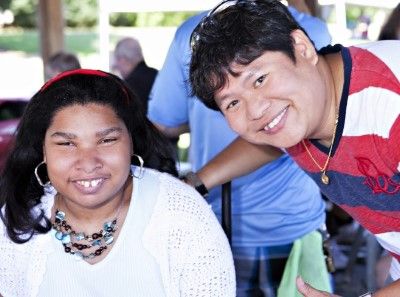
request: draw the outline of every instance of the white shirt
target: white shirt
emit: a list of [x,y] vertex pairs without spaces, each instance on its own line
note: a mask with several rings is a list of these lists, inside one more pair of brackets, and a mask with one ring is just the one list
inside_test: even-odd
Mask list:
[[[150,186],[159,188],[155,206],[150,219],[144,230],[141,240],[145,249],[155,259],[160,271],[165,297],[202,296],[216,297],[223,296],[235,296],[235,276],[232,256],[228,242],[215,216],[205,201],[194,189],[169,175],[146,169],[145,174],[153,175],[157,183]],[[37,297],[43,280],[46,274],[46,264],[50,254],[54,253],[53,239],[51,233],[35,236],[25,244],[14,244],[7,236],[4,224],[0,220],[0,294],[4,297]],[[55,191],[47,191],[42,198],[40,207],[44,209],[49,218],[55,195]],[[59,267],[59,273],[63,273],[63,267]],[[68,281],[69,275],[65,275],[65,280]],[[119,273],[124,274],[125,269]],[[136,178],[133,183],[138,183]]]
[[[92,265],[83,260],[76,260],[72,255],[65,253],[62,243],[54,237],[52,241],[54,252],[48,256],[45,273],[38,296],[43,297],[59,297],[82,296],[80,297],[135,296],[163,297],[165,294],[159,266],[152,255],[146,250],[141,239],[152,215],[159,191],[159,183],[156,175],[147,172],[142,179],[134,178],[134,189],[127,215],[118,237],[106,257],[96,264]],[[53,229],[52,235],[56,234]]]

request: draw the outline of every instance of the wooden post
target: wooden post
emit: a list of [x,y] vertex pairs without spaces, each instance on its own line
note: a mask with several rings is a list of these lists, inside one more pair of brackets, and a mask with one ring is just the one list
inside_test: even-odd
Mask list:
[[44,66],[48,60],[50,56],[64,49],[64,22],[62,4],[62,0],[39,0],[39,8],[38,25],[40,32],[41,55],[43,60]]

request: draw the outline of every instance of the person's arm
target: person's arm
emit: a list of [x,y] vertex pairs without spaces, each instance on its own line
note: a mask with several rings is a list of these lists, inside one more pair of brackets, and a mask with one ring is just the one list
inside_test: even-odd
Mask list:
[[148,119],[165,135],[170,138],[175,138],[188,131],[188,124],[189,120],[188,105],[190,98],[190,93],[188,88],[185,68],[189,59],[189,41],[187,41],[187,45],[181,41],[178,34],[178,30],[171,44],[162,68],[159,72],[152,87],[148,104]]
[[283,153],[280,149],[269,146],[263,146],[252,144],[239,137],[225,149],[197,172],[196,174],[203,183],[207,189],[209,189],[227,182],[233,179],[249,173],[257,169],[267,163],[279,158]]
[[[305,297],[340,297],[340,296],[317,290],[306,283],[300,278],[299,277],[296,281],[298,291]],[[375,292],[371,293],[371,297],[397,297],[399,296],[400,288],[400,280],[398,280],[382,288]]]

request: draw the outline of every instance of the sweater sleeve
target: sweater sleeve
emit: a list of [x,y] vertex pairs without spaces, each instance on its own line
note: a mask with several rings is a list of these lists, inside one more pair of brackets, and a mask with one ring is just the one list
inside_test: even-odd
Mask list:
[[160,178],[161,184],[159,198],[156,206],[144,240],[148,249],[157,260],[160,265],[163,281],[167,296],[194,297],[235,297],[235,275],[232,254],[226,237],[210,206],[204,200],[193,188],[166,174],[162,174]]
[[181,272],[181,277],[180,286],[181,296],[211,296],[215,297],[230,296],[235,296],[235,278],[233,261],[231,251],[227,239],[214,214],[201,196],[196,192],[189,191],[193,198],[186,202],[193,207],[193,211],[190,215],[180,222],[179,227],[183,232],[183,237],[185,244],[182,249],[178,268]]

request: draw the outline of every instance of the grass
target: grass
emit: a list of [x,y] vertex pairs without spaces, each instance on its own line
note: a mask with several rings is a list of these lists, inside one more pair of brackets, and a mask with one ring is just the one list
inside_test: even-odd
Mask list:
[[[39,32],[36,30],[25,30],[5,29],[0,30],[0,50],[21,51],[30,54],[39,54],[40,50],[40,43]],[[67,51],[85,55],[87,54],[96,53],[98,46],[98,36],[97,32],[93,30],[89,31],[78,30],[65,30],[65,47]]]
[[0,49],[5,50],[22,51],[28,53],[35,54],[39,52],[39,37],[37,31],[23,30],[25,31],[19,30],[8,30],[2,29],[0,37]]

